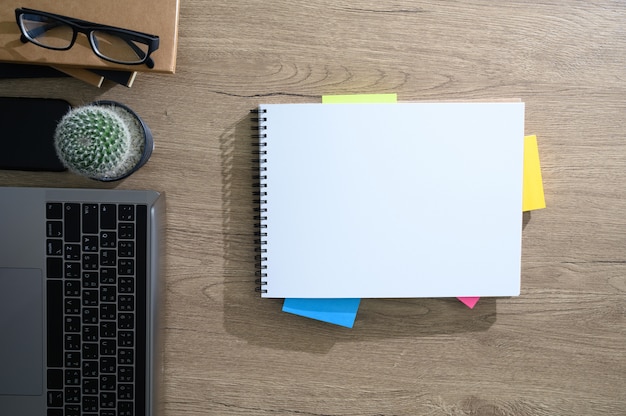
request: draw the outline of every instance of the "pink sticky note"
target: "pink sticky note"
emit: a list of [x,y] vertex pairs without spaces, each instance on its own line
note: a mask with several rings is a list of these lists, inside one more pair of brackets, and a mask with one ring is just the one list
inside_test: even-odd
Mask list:
[[476,305],[480,298],[481,297],[458,297],[457,299],[461,301],[463,303],[470,308],[472,308]]

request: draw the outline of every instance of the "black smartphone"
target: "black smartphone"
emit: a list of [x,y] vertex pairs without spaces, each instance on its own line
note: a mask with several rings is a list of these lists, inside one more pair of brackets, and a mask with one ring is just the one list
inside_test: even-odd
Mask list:
[[56,155],[54,144],[54,131],[59,120],[68,112],[71,107],[67,101],[60,99],[0,97],[0,169],[7,169],[37,171],[62,171],[66,169]]

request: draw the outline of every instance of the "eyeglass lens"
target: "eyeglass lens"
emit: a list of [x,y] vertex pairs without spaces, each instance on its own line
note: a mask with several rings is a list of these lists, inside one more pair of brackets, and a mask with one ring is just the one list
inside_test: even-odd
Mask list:
[[142,62],[148,53],[148,45],[125,38],[120,37],[113,33],[99,30],[93,30],[91,34],[92,43],[101,56],[123,63],[137,63]]
[[[63,22],[51,17],[27,13],[23,13],[20,19],[24,34],[33,42],[42,46],[54,49],[66,49],[70,47],[74,34],[74,29]],[[90,32],[90,41],[96,53],[102,57],[119,63],[134,64],[143,62],[150,48],[144,43],[104,30],[94,30]]]
[[20,21],[24,33],[29,39],[37,44],[50,48],[57,49],[67,49],[71,44],[74,32],[71,27],[55,19],[49,17],[32,14],[22,14]]

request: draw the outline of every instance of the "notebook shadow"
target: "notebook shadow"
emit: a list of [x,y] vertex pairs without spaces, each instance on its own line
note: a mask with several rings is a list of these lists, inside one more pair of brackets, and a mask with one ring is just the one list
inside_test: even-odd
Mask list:
[[224,325],[226,332],[251,344],[275,349],[302,351],[321,354],[330,350],[335,344],[343,342],[358,342],[370,340],[430,336],[485,331],[497,320],[496,299],[484,298],[471,310],[455,299],[364,299],[361,303],[354,328],[349,329],[281,312],[283,300],[261,298],[256,290],[254,198],[253,194],[255,149],[252,145],[253,124],[251,115],[246,115],[220,137],[222,181],[224,269],[223,295]]
[[522,213],[524,214],[523,215],[522,230],[525,230],[526,226],[530,223],[532,217],[531,215],[531,211],[526,211]]

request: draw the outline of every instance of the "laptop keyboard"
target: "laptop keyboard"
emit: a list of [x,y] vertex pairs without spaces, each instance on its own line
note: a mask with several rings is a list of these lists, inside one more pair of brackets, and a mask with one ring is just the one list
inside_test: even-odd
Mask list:
[[138,204],[121,204],[48,202],[46,206],[47,302],[47,388],[48,416],[133,416],[145,414],[146,360],[146,290],[147,206]]

